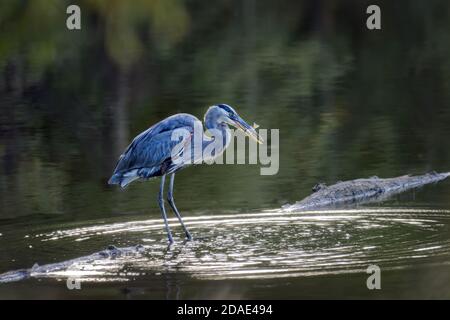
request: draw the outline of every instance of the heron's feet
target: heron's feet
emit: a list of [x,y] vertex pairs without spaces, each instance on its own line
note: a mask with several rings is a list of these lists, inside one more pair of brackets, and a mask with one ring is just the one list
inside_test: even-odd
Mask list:
[[[169,234],[168,237],[168,246],[172,246],[170,245],[174,244],[174,242],[173,238],[171,234]],[[186,241],[192,241],[193,239],[192,235],[188,232],[190,231],[186,231]]]

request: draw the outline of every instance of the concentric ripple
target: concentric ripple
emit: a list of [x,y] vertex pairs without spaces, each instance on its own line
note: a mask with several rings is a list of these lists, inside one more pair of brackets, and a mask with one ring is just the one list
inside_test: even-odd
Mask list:
[[[366,208],[352,210],[315,211],[298,213],[285,213],[273,211],[245,214],[213,215],[185,218],[185,223],[197,239],[191,242],[185,242],[179,237],[175,237],[176,242],[171,248],[167,247],[164,228],[161,220],[150,220],[88,226],[33,235],[35,240],[45,244],[46,250],[60,250],[69,243],[76,246],[78,251],[86,247],[85,255],[93,253],[92,248],[104,249],[103,242],[107,241],[120,247],[143,244],[145,251],[134,254],[128,254],[124,257],[107,257],[100,259],[94,255],[87,259],[66,264],[62,270],[31,275],[60,278],[71,276],[81,278],[87,281],[124,281],[147,276],[180,271],[194,278],[212,279],[299,277],[329,274],[362,272],[371,264],[376,264],[385,269],[406,268],[420,264],[450,264],[450,238],[448,231],[450,224],[450,211],[440,210],[397,209],[385,208]],[[180,235],[181,231],[175,219],[170,220],[174,234]]]

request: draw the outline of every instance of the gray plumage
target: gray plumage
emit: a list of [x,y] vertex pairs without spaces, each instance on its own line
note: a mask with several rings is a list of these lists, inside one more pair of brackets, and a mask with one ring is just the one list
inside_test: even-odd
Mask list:
[[171,153],[174,147],[180,143],[180,140],[176,141],[171,139],[173,130],[178,129],[182,129],[187,130],[193,134],[194,126],[202,123],[195,117],[189,114],[182,113],[167,118],[159,122],[135,137],[131,143],[120,157],[113,174],[108,184],[118,184],[123,188],[132,182],[138,179],[148,179],[166,174],[172,173],[181,168],[175,165],[171,159]]

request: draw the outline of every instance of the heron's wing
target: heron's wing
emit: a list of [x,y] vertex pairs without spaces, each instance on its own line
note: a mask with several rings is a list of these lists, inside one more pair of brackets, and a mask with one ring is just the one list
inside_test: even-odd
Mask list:
[[193,131],[192,127],[186,126],[188,127],[179,127],[178,135],[173,135],[175,129],[154,134],[139,135],[122,155],[119,160],[114,173],[124,173],[131,170],[144,168],[155,169],[155,172],[160,171],[162,165],[171,165],[174,159],[176,159],[182,153],[189,142]]
[[201,122],[195,117],[189,114],[181,113],[169,117],[155,124],[135,137],[125,151],[121,156],[121,157],[131,152],[142,145],[148,143],[154,137],[162,133],[175,130],[175,129],[187,127],[192,127],[192,129],[197,122],[201,127]]

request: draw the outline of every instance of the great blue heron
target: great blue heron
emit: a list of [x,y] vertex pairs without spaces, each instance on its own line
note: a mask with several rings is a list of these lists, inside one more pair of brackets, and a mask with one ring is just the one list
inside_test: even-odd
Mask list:
[[[163,217],[168,237],[169,244],[173,243],[173,239],[167,219],[163,195],[166,175],[170,174],[170,183],[167,198],[169,204],[182,226],[188,240],[193,238],[184,224],[180,214],[175,205],[173,193],[175,173],[193,163],[204,162],[203,151],[213,142],[216,148],[207,161],[220,156],[229,144],[231,139],[229,124],[243,131],[252,138],[261,143],[261,139],[253,127],[246,123],[231,106],[224,104],[219,104],[210,107],[205,114],[204,121],[206,129],[210,132],[217,132],[216,137],[206,134],[200,121],[193,115],[182,113],[171,116],[157,123],[134,138],[131,143],[120,157],[113,174],[108,183],[121,185],[122,189],[132,182],[139,179],[147,180],[161,175],[161,181],[158,199],[158,203]],[[188,151],[191,147],[190,161],[179,161],[176,156]],[[195,134],[200,128],[200,152],[195,151]],[[174,139],[174,134],[176,130],[184,131],[188,133],[179,139]],[[177,146],[180,150],[174,151]],[[217,137],[222,137],[219,142]]]

